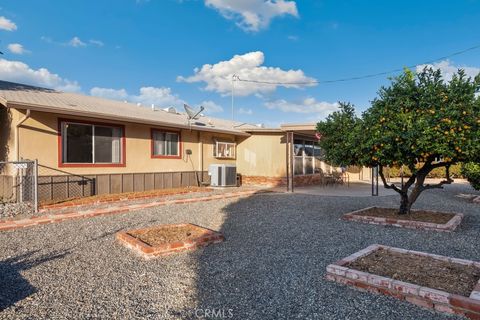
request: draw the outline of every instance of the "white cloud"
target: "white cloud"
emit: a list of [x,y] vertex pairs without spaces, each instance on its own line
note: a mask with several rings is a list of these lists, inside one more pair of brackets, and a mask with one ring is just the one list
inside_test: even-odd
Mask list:
[[93,96],[101,97],[106,99],[119,100],[127,100],[129,96],[128,95],[127,91],[124,89],[118,89],[105,88],[95,87],[90,90],[90,94]]
[[263,66],[264,60],[264,56],[263,52],[258,51],[235,56],[231,59],[227,61],[222,61],[212,65],[207,63],[200,68],[194,68],[194,75],[187,77],[177,76],[177,81],[190,83],[201,82],[206,82],[205,90],[210,91],[214,91],[226,95],[230,94],[231,90],[231,83],[232,75],[235,74],[241,79],[263,81],[286,82],[290,84],[263,84],[239,81],[235,81],[235,95],[240,96],[245,96],[258,93],[266,93],[274,91],[280,86],[288,88],[300,88],[308,86],[313,86],[316,84],[297,84],[295,83],[314,81],[315,79],[306,76],[302,70],[283,70],[277,67],[269,67]]
[[205,109],[205,113],[208,114],[222,112],[223,110],[223,108],[219,105],[212,101],[208,100],[209,101],[204,101],[198,106],[202,105]]
[[298,13],[295,1],[285,0],[205,0],[206,5],[219,11],[221,15],[227,19],[234,20],[239,27],[247,31],[251,31],[255,32],[268,27],[273,18],[288,15],[298,17]]
[[93,39],[91,39],[90,38],[89,43],[98,47],[103,47],[104,45],[104,43],[102,41]]
[[79,37],[75,36],[68,42],[68,46],[69,45],[73,47],[82,47],[86,46],[86,42],[85,44]]
[[473,78],[480,73],[480,68],[464,66],[456,66],[452,64],[449,60],[444,60],[438,63],[430,64],[420,65],[416,67],[416,72],[420,72],[426,67],[431,67],[434,69],[440,69],[445,80],[449,82],[452,78],[453,74],[457,73],[459,68],[465,71],[466,75]]
[[338,109],[339,105],[338,103],[321,102],[316,100],[315,98],[310,97],[298,102],[289,102],[283,99],[272,101],[266,102],[265,105],[268,109],[276,109],[280,110],[284,112],[289,112],[305,114],[317,114],[319,118],[324,117]]
[[240,108],[238,110],[238,114],[252,115],[253,113],[252,109],[248,109]]
[[160,106],[165,105],[163,106],[178,105],[183,105],[184,101],[182,100],[176,95],[171,93],[171,88],[163,87],[141,87],[140,90],[140,94],[134,97],[134,101],[139,102],[143,104],[155,104]]
[[287,39],[293,41],[298,41],[299,39],[299,37],[295,35],[291,35],[287,36]]
[[80,91],[80,87],[78,83],[61,77],[57,74],[52,73],[46,68],[33,69],[23,62],[17,61],[12,61],[4,59],[0,59],[0,80],[15,82],[37,86],[51,88],[62,91],[69,91],[71,92]]
[[40,39],[45,42],[48,43],[55,43],[51,37],[43,36],[41,36]]
[[164,107],[175,106],[180,107],[185,102],[176,95],[172,93],[170,88],[164,87],[141,87],[138,94],[130,94],[124,89],[116,89],[95,87],[90,90],[91,95],[109,99],[127,101],[135,103],[139,103],[145,106],[149,106],[153,104],[158,107]]
[[69,46],[78,48],[79,47],[84,47],[91,46],[102,47],[105,45],[103,41],[95,39],[92,39],[88,40],[88,43],[83,41],[77,36],[75,36],[71,39],[67,41],[63,42],[55,40],[53,38],[46,36],[41,36],[41,40],[47,43],[62,46]]
[[[173,106],[181,110],[186,102],[177,95],[172,93],[171,88],[165,87],[141,87],[138,94],[130,94],[124,89],[118,89],[95,87],[90,90],[90,95],[113,100],[128,101],[134,103],[139,103],[149,108],[153,104],[159,108],[163,108]],[[223,108],[211,100],[207,100],[194,106],[198,108],[202,105],[205,109],[205,113],[208,114],[222,112]]]
[[18,43],[11,43],[13,44],[9,44],[7,47],[9,51],[15,54],[23,54],[29,52],[29,51],[24,48],[23,45],[22,45]]
[[17,29],[17,27],[15,23],[8,19],[3,16],[0,16],[0,29],[8,31],[13,31]]

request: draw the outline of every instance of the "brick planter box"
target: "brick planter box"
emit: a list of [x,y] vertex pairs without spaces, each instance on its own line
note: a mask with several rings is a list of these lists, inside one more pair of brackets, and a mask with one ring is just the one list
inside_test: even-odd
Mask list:
[[[162,225],[141,229],[130,230],[122,232],[119,232],[115,235],[117,240],[124,245],[130,248],[143,257],[147,259],[167,255],[184,251],[192,250],[209,245],[209,244],[223,242],[225,237],[220,233],[204,228],[191,224],[176,224],[174,225]],[[152,246],[129,234],[131,232],[139,232],[148,231],[160,227],[185,227],[187,226],[196,229],[202,234],[195,238],[182,241],[177,241],[155,246]]]
[[[348,213],[342,216],[342,220],[361,222],[371,224],[392,226],[405,228],[416,229],[430,230],[444,232],[450,232],[455,230],[461,222],[463,218],[463,214],[459,213],[455,213],[451,220],[444,224],[439,224],[435,223],[418,221],[410,220],[406,220],[391,218],[377,217],[365,215],[357,215],[378,207],[369,207],[364,209],[359,210]],[[443,212],[430,211],[436,213],[441,213]],[[416,210],[411,210],[414,212]]]
[[368,247],[328,266],[326,276],[328,280],[335,281],[339,283],[352,286],[359,290],[380,294],[388,295],[401,300],[405,300],[416,305],[426,308],[433,309],[440,312],[465,316],[470,319],[480,319],[480,280],[469,297],[466,297],[438,290],[396,280],[348,268],[345,265],[360,258],[368,255],[380,249],[386,249],[393,252],[411,254],[425,257],[426,256],[436,260],[447,261],[464,265],[473,265],[480,268],[480,262],[458,259],[421,252],[407,250],[375,244]]

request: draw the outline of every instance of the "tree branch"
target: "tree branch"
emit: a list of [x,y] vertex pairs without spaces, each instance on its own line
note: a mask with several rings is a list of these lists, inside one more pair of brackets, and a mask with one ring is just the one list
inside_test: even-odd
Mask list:
[[379,174],[383,183],[385,188],[390,189],[392,189],[399,193],[402,193],[402,189],[401,189],[393,183],[392,184],[388,184],[384,175],[383,168],[384,167],[380,165],[379,168]]
[[445,180],[444,180],[437,184],[431,185],[429,184],[422,186],[422,192],[423,190],[434,189],[442,189],[444,184],[450,184],[455,181],[450,177],[450,163],[448,163],[444,166],[446,167],[446,175]]
[[442,189],[444,184],[450,184],[454,181],[451,179],[447,180],[444,180],[437,184],[430,185],[430,184],[425,185],[420,188],[422,188],[422,192],[423,190],[434,189]]
[[437,162],[439,163],[431,164],[431,168],[433,169],[445,166],[445,167],[449,166],[448,167],[453,163],[449,162]]

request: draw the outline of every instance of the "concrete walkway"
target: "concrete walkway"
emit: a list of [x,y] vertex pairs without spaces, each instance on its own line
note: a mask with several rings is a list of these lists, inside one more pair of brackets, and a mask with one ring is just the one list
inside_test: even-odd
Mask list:
[[[355,182],[350,182],[348,186],[346,185],[324,186],[318,185],[295,187],[293,192],[300,194],[318,195],[325,196],[337,196],[360,197],[372,197],[372,190],[371,183],[366,181],[353,181]],[[383,196],[398,195],[395,191],[388,189],[384,188],[379,180],[379,196]],[[274,188],[274,191],[281,192],[286,192],[286,187],[280,188]]]
[[[372,190],[371,181],[367,181],[355,180],[357,181],[352,181],[347,185],[323,186],[319,185],[303,186],[294,188],[294,193],[303,194],[327,196],[357,197],[372,197]],[[393,190],[384,188],[382,181],[379,178],[379,185],[378,190],[379,196],[385,196],[398,195],[398,193]],[[469,183],[465,179],[454,179],[454,185],[465,185],[468,189]],[[444,179],[426,179],[426,184],[436,184]],[[272,190],[274,191],[279,192],[287,192],[285,187],[277,187]],[[399,186],[401,184],[400,179],[391,179],[389,183],[394,183]]]

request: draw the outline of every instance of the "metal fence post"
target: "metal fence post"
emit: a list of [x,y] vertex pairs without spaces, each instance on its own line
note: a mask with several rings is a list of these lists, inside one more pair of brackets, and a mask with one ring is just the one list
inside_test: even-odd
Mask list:
[[38,211],[38,159],[35,159],[33,163],[34,163],[33,173],[34,175],[33,189],[34,203],[34,213],[37,213]]
[[371,172],[371,182],[372,192],[372,196],[377,196],[379,195],[378,191],[379,192],[378,184],[379,182],[378,178],[379,172],[379,166],[375,166],[377,167],[372,167]]

